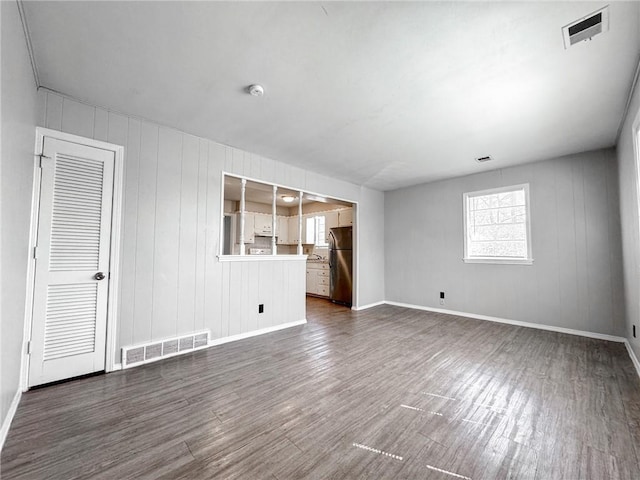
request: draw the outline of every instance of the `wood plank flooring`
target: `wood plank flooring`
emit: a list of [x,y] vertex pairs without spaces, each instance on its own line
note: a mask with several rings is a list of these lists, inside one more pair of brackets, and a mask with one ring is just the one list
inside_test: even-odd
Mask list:
[[75,381],[25,393],[1,455],[1,479],[262,479],[277,480],[300,479],[640,479],[640,382],[623,344],[389,306],[354,312],[320,299],[308,298],[308,324],[124,371]]

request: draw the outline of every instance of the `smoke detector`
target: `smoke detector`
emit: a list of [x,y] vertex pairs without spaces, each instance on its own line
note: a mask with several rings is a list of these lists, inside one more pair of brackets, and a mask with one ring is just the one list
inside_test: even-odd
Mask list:
[[248,87],[247,88],[248,93],[253,96],[260,97],[264,95],[264,89],[261,85],[257,84],[253,84]]
[[609,30],[609,14],[608,5],[601,9],[577,20],[569,24],[562,28],[565,50],[575,44],[586,40],[590,40],[595,36]]

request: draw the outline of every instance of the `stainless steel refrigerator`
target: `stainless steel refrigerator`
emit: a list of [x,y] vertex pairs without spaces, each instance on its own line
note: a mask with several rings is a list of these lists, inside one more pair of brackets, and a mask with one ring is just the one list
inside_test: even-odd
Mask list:
[[352,305],[352,287],[353,283],[352,268],[352,227],[338,227],[330,229],[329,240],[330,289],[330,298],[334,303],[338,303],[350,306]]

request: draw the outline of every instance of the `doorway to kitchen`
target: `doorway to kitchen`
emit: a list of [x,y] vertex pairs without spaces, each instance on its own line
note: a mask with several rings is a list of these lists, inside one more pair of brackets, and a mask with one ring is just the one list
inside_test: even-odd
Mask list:
[[307,322],[314,323],[326,321],[336,315],[343,314],[350,311],[351,309],[344,305],[332,302],[330,299],[316,296],[307,295],[306,302]]
[[306,257],[306,273],[304,291],[306,295],[326,299],[350,307],[357,304],[356,282],[357,272],[357,203],[346,200],[256,180],[223,172],[223,190],[221,214],[222,219],[219,257],[221,261],[243,261],[250,255],[253,261],[274,260],[282,256]]

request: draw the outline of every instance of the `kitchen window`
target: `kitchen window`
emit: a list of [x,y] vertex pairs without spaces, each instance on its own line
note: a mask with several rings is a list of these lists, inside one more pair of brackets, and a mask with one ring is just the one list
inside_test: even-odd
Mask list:
[[306,230],[305,243],[314,245],[318,247],[327,247],[328,245],[326,238],[326,224],[324,215],[320,215],[316,216],[311,216],[306,218]]
[[487,190],[465,193],[463,197],[464,209],[464,255],[463,260],[468,263],[495,263],[518,264],[532,264],[529,203],[529,184],[518,185]]

